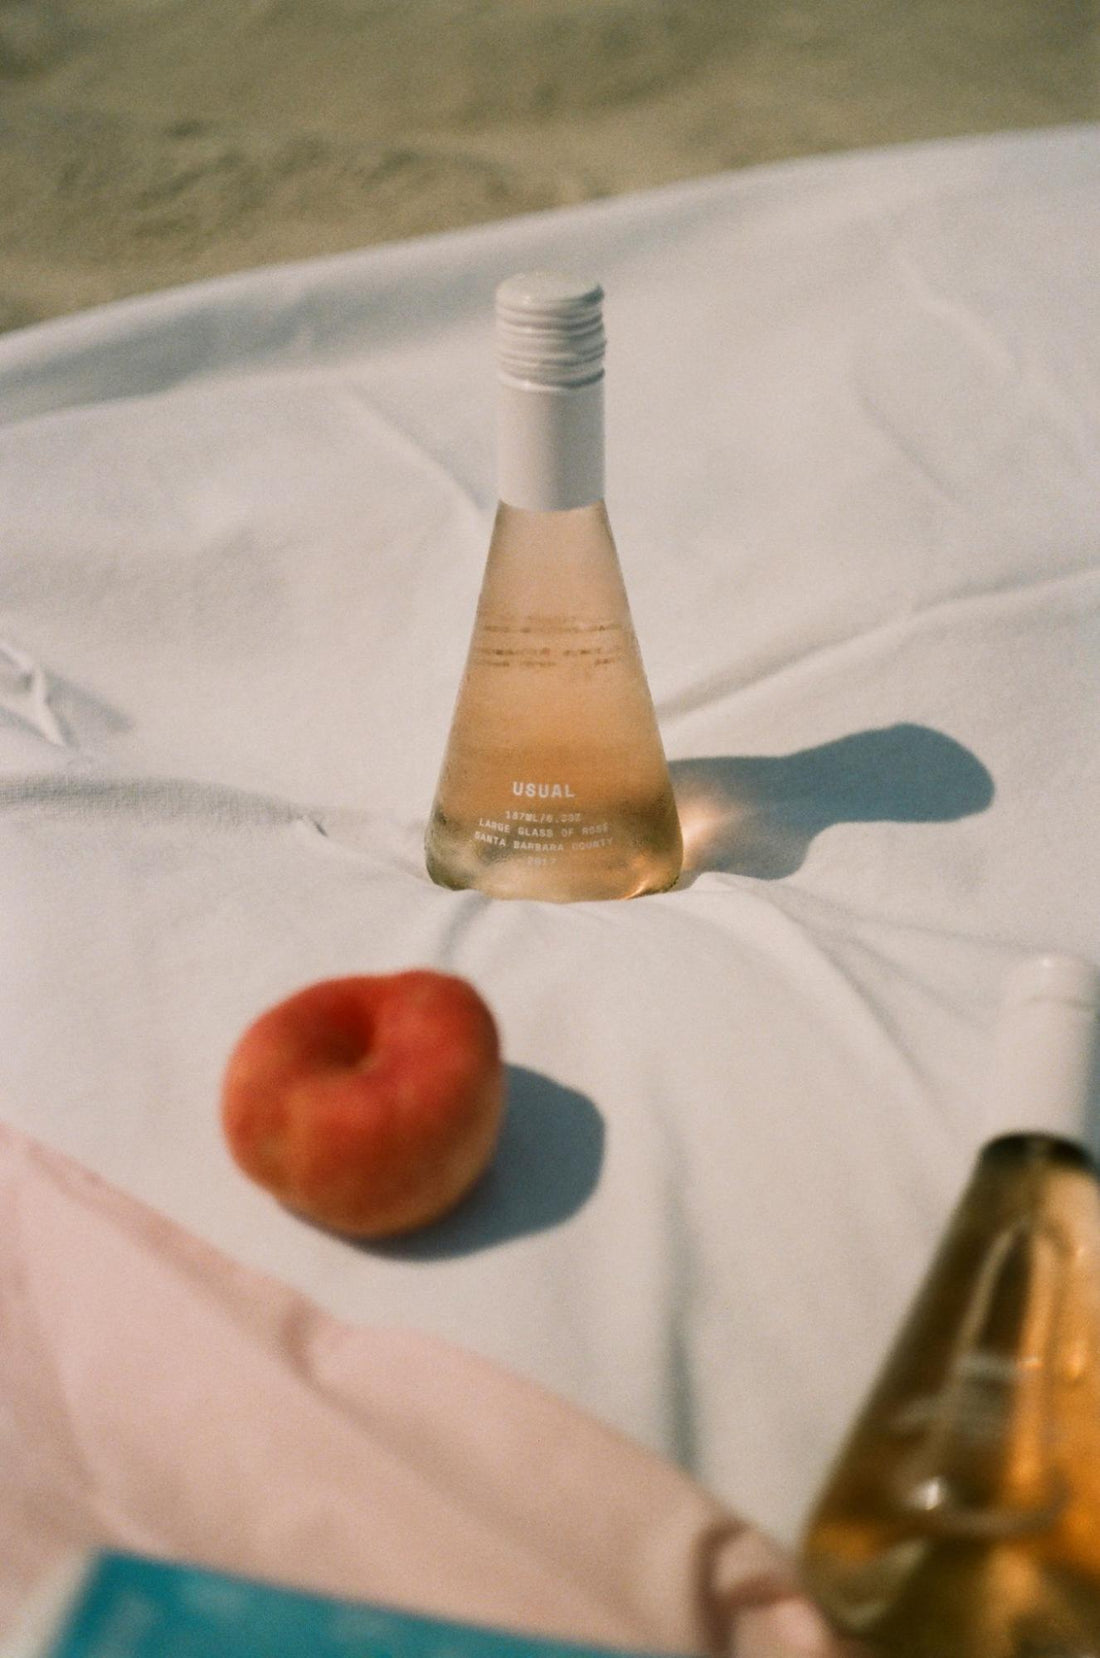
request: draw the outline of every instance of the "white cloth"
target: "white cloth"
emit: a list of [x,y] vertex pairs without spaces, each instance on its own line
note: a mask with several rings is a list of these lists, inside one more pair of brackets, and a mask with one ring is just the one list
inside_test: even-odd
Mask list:
[[[510,1366],[686,1466],[735,1509],[788,1540],[881,1356],[985,1130],[979,1092],[1001,972],[1035,947],[1100,954],[1098,675],[1100,671],[1100,311],[1100,129],[1080,128],[788,164],[294,267],[264,270],[85,314],[0,339],[0,1112],[239,1260],[293,1285],[345,1320],[415,1328]],[[504,274],[539,264],[590,270],[607,290],[609,507],[687,831],[693,867],[680,890],[628,904],[542,906],[437,890],[423,873],[421,837],[469,633],[494,499],[491,291]],[[495,1173],[468,1211],[412,1244],[371,1253],[307,1229],[243,1180],[224,1151],[215,1110],[222,1067],[239,1031],[270,1002],[319,977],[432,964],[470,977],[498,1014],[513,1080],[510,1124]]]

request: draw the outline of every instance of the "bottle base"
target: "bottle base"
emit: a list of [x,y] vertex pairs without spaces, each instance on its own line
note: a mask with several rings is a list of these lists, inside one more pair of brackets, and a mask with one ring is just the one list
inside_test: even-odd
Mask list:
[[446,824],[435,823],[426,843],[426,867],[434,883],[453,890],[477,890],[492,898],[563,903],[629,899],[667,891],[676,885],[682,870],[682,852],[679,845],[658,848],[635,844],[631,850],[598,860],[593,851],[574,856],[510,851],[487,857],[481,843],[448,831]]

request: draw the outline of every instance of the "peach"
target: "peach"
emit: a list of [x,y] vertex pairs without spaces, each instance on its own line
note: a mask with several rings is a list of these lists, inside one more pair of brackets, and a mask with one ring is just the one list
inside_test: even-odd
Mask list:
[[485,1001],[468,981],[426,968],[387,975],[346,977],[312,984],[265,1012],[242,1034],[229,1059],[222,1090],[222,1123],[228,1146],[239,1168],[292,1211],[340,1234],[376,1240],[420,1228],[446,1213],[468,1192],[494,1156],[503,1109],[504,1077],[497,1026]]

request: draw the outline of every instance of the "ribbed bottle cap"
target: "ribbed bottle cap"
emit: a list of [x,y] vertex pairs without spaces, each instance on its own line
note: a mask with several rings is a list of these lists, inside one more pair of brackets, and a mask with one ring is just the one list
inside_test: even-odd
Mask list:
[[1095,1108],[1100,1071],[1100,968],[1076,956],[1048,954],[1029,959],[1008,976],[995,1041],[989,1105],[988,1136],[1015,1133],[1049,1133],[1077,1141],[1095,1149],[1091,1113]]
[[600,285],[555,272],[537,271],[509,277],[497,288],[496,305],[498,365],[501,378],[510,383],[531,386],[567,388],[589,384],[602,376],[605,340],[602,316],[603,291]]

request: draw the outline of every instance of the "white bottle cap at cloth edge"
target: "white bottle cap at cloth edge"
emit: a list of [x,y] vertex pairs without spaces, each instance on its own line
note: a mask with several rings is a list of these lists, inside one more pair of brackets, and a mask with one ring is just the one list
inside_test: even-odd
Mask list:
[[496,290],[497,345],[499,370],[502,380],[526,386],[570,388],[586,384],[602,376],[605,341],[602,313],[603,291],[600,284],[556,272],[536,271],[507,278]]
[[599,284],[554,272],[538,271],[512,277],[501,283],[496,294],[498,385],[498,474],[500,499],[513,507],[542,512],[581,508],[602,499],[604,488],[603,367],[605,340],[602,316],[603,291]]
[[1015,1133],[1051,1134],[1072,1140],[1091,1150],[1095,1132],[1091,1119],[1100,1086],[1100,968],[1080,957],[1052,954],[1029,959],[1008,976],[995,1038],[987,1111],[986,1138]]

